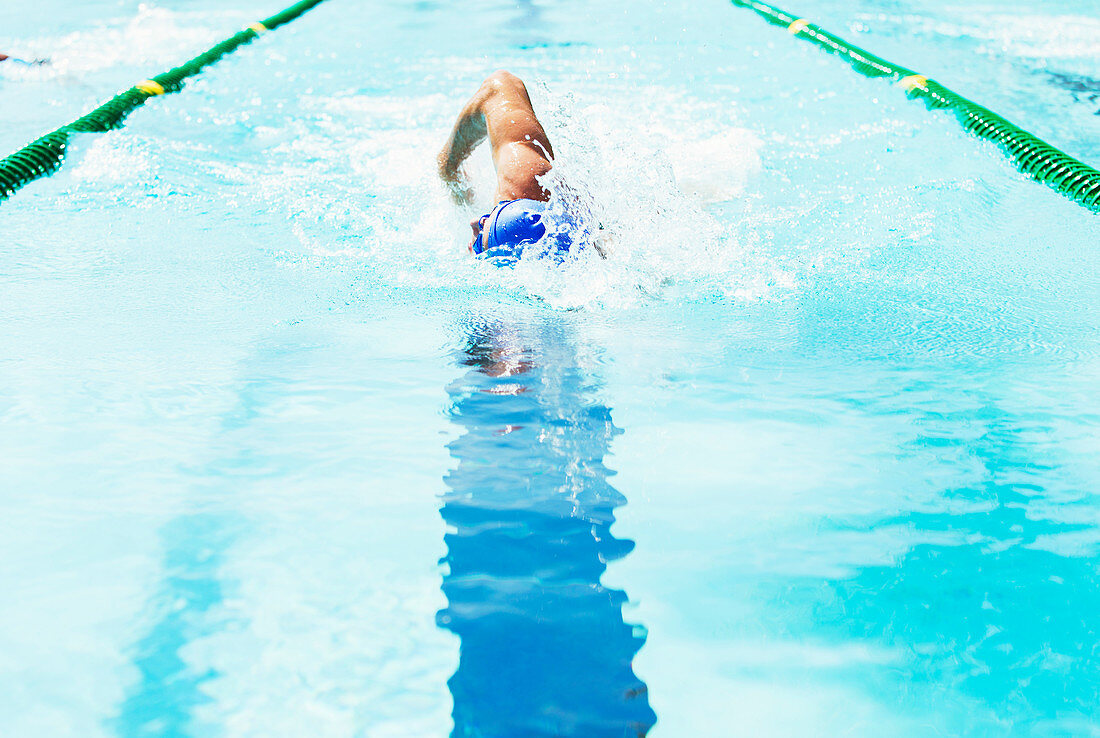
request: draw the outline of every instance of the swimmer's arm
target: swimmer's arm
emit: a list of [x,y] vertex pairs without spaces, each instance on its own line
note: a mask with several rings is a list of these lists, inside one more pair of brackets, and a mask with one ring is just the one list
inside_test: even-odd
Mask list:
[[483,140],[489,139],[498,180],[494,201],[523,198],[546,200],[549,195],[536,179],[550,170],[553,151],[544,129],[535,115],[526,87],[520,78],[501,69],[488,77],[460,113],[450,137],[438,158],[440,175],[458,202],[468,202],[473,195],[460,172],[460,165]]
[[472,191],[460,169],[461,164],[488,135],[488,127],[483,108],[487,92],[483,86],[464,107],[458,117],[448,140],[438,156],[438,169],[440,177],[448,188],[455,201],[461,204],[468,204],[472,199]]

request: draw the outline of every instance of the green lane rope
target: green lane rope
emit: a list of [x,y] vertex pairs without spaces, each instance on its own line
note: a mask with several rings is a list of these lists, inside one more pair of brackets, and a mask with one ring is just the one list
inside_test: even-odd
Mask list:
[[841,57],[862,75],[869,77],[888,77],[904,89],[909,97],[923,99],[929,109],[945,109],[953,112],[966,130],[975,135],[990,140],[999,146],[1020,171],[1047,185],[1093,211],[1100,212],[1100,171],[1068,155],[989,110],[963,97],[921,74],[887,61],[853,45],[808,21],[756,0],[732,0],[734,5],[755,11],[770,23],[787,28],[790,33]]
[[150,98],[182,89],[184,80],[197,74],[226,55],[251,42],[263,33],[292,21],[325,0],[302,0],[288,8],[262,21],[251,24],[233,36],[180,66],[152,78],[140,82],[84,116],[42,137],[0,161],[0,201],[9,197],[17,190],[32,181],[50,175],[59,169],[65,156],[65,150],[71,134],[104,132],[120,127],[127,116]]

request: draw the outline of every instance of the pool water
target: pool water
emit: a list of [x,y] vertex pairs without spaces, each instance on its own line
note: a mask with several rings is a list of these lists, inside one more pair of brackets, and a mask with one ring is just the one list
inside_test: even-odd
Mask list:
[[[25,737],[102,736],[1100,736],[1100,467],[1100,220],[1016,172],[993,145],[967,137],[958,124],[725,2],[330,2],[219,62],[177,95],[153,99],[118,132],[75,139],[65,168],[0,205],[0,521],[0,734]],[[972,98],[1084,161],[1100,162],[1100,10],[1092,0],[950,3],[940,0],[821,0],[788,9]],[[0,10],[0,52],[53,58],[49,68],[0,65],[5,154],[279,8],[267,2],[46,0]],[[499,270],[466,254],[470,216],[487,208],[493,169],[484,151],[469,166],[482,198],[471,212],[452,207],[434,177],[434,158],[463,100],[497,67],[524,77],[558,154],[552,189],[587,206],[613,239],[606,261],[586,252],[560,266],[530,261]]]

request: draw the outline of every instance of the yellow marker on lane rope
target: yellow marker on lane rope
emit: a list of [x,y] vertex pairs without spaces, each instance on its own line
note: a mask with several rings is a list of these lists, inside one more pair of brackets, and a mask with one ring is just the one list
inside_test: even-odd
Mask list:
[[927,91],[928,79],[925,75],[915,74],[901,78],[896,84],[901,87],[907,92],[915,88],[919,88],[923,90]]
[[847,62],[857,73],[869,78],[884,78],[905,91],[908,98],[920,98],[930,110],[948,110],[968,133],[994,143],[1021,172],[1047,185],[1086,208],[1100,215],[1100,171],[1062,151],[995,113],[945,87],[939,82],[882,58],[831,33],[818,25],[759,0],[731,0],[733,5],[752,10],[774,26],[787,29],[790,35],[813,44]]
[[797,19],[788,26],[788,31],[792,34],[797,34],[806,28],[811,23],[805,19]]
[[268,32],[293,21],[326,0],[298,0],[280,12],[235,31],[231,36],[191,59],[150,79],[142,80],[75,120],[48,133],[6,157],[0,159],[0,202],[4,201],[25,185],[56,172],[64,162],[66,145],[73,134],[99,133],[120,128],[130,114],[154,97],[170,94],[182,90],[184,81],[196,76],[209,66]]
[[152,96],[162,95],[165,94],[165,90],[163,86],[152,80],[147,79],[135,85],[135,88],[140,90]]

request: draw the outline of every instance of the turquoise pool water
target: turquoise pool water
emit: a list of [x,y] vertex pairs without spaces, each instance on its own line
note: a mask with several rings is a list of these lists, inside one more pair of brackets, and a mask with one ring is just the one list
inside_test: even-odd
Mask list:
[[[1016,173],[993,146],[968,138],[955,124],[725,2],[332,2],[216,65],[179,95],[153,100],[116,133],[76,140],[65,169],[0,206],[0,521],[0,733],[15,736],[715,736],[1098,736],[1100,565],[1100,255],[1097,217]],[[1100,162],[1100,15],[1094,2],[819,1],[789,8],[969,96],[1085,161]],[[463,249],[469,215],[450,206],[433,178],[433,159],[459,105],[487,73],[503,66],[526,78],[558,152],[560,180],[592,207],[616,238],[609,260],[500,270],[470,260]],[[174,65],[277,7],[265,2],[45,0],[0,10],[0,52],[54,58],[44,70],[0,65],[0,150],[11,151],[141,79]],[[492,171],[483,153],[471,169],[484,186]]]

